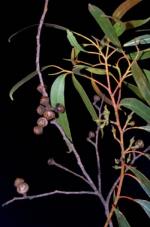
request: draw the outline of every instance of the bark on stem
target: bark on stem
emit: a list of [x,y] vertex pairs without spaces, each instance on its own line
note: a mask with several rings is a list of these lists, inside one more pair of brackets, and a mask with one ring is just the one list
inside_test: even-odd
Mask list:
[[48,10],[48,4],[49,0],[45,0],[43,12],[41,17],[40,20],[37,32],[36,39],[36,69],[39,79],[41,85],[43,89],[42,91],[42,95],[44,96],[48,96],[48,95],[45,88],[43,79],[40,67],[40,55],[41,45],[40,43],[41,33],[44,22],[45,17]]

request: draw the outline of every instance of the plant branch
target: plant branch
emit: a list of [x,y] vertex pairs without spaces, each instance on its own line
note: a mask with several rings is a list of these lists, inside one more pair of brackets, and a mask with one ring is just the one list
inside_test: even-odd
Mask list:
[[3,206],[3,207],[16,201],[21,200],[30,200],[40,198],[49,196],[57,194],[70,195],[87,195],[85,194],[90,195],[96,195],[96,193],[95,192],[87,191],[64,191],[56,190],[54,191],[45,193],[34,195],[29,196],[17,197],[12,198],[14,199],[9,200],[1,205]]
[[43,96],[48,96],[48,95],[45,88],[43,79],[42,74],[40,68],[40,54],[41,46],[40,41],[42,28],[44,23],[44,21],[48,8],[48,4],[49,0],[45,0],[43,12],[41,17],[40,20],[37,33],[36,40],[36,46],[37,44],[36,51],[36,69],[39,79],[41,85],[43,89],[42,91],[43,95],[42,93]]
[[82,162],[79,155],[74,146],[72,142],[68,139],[63,130],[55,120],[51,122],[51,123],[57,127],[60,132],[70,152],[74,152],[73,153],[76,159],[78,165],[83,174],[86,178],[88,180],[89,184],[94,191],[98,193],[98,191],[94,183],[89,175],[85,169],[83,164],[82,163]]
[[[106,199],[106,203],[109,204],[110,202],[110,201],[112,194],[114,191],[119,181],[120,177],[118,177],[115,181],[110,190],[108,194]],[[140,158],[143,154],[140,154],[134,158],[131,163],[132,166],[136,160]],[[150,146],[148,146],[143,152],[145,153],[149,151],[150,150]],[[127,165],[125,172],[125,176],[128,175],[130,175],[126,172],[130,169],[129,168]],[[134,178],[137,180],[139,179]]]
[[142,155],[143,157],[143,153],[145,153],[149,151],[150,151],[150,146],[149,146],[143,151],[144,152],[136,156],[132,159],[131,164],[133,165],[136,160],[138,160]]
[[[102,185],[101,178],[101,166],[100,159],[99,148],[98,143],[99,139],[99,135],[100,129],[99,124],[97,127],[95,141],[95,150],[96,156],[97,166],[98,176],[97,174],[98,182],[98,188],[100,193],[102,193],[101,190],[101,183]],[[98,110],[98,115],[100,120],[101,118],[102,112],[102,108],[104,100],[105,99],[102,99],[101,104]]]
[[56,166],[57,168],[62,169],[62,170],[71,174],[83,180],[84,181],[89,184],[88,180],[79,174],[74,172],[75,171],[73,171],[58,163],[53,159],[49,159],[48,161],[48,165],[52,166]]
[[[116,205],[117,206],[120,196],[123,184],[125,173],[125,169],[126,171],[124,160],[125,156],[124,151],[125,151],[124,146],[124,133],[122,129],[120,121],[119,108],[114,96],[112,89],[109,75],[108,60],[108,46],[107,46],[105,58],[105,62],[106,76],[108,89],[110,97],[112,101],[112,103],[114,110],[116,120],[116,124],[119,132],[119,143],[121,151],[121,165],[120,176],[119,176],[117,192],[114,201],[114,205],[112,206],[106,221],[104,225],[104,227],[107,227],[109,224],[111,220],[115,210]],[[118,83],[117,87],[119,85]],[[109,207],[109,204],[108,205]]]

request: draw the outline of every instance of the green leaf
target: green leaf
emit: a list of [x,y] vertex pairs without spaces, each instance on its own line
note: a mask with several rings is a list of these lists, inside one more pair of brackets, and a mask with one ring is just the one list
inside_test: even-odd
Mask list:
[[[16,32],[11,35],[8,39],[8,42],[11,42],[12,38],[13,38],[17,35],[31,28],[38,27],[39,24],[33,24],[22,28]],[[65,31],[67,30],[67,28],[56,24],[48,23],[46,23],[42,24],[46,27],[49,27]]]
[[[16,83],[11,89],[9,93],[9,96],[12,101],[14,100],[13,96],[14,92],[16,92],[20,87],[33,78],[37,75],[37,71],[35,71],[29,74],[25,77]],[[42,67],[41,71],[43,71],[49,67],[51,67],[49,65],[47,66]]]
[[91,67],[87,67],[84,69],[94,74],[101,75],[105,75],[106,74],[106,70],[104,69],[95,68]]
[[[138,53],[138,57],[137,60],[144,60],[150,58],[150,50],[148,47],[147,49],[139,51]],[[137,56],[137,52],[133,52],[128,55],[129,59],[134,60]]]
[[[56,78],[52,85],[50,92],[50,97],[52,106],[55,107],[57,103],[59,103],[63,105],[65,108],[65,81],[66,75],[64,74],[62,74]],[[66,111],[65,113],[60,113],[58,118],[57,119],[57,123],[61,126],[64,131],[66,136],[72,141],[72,139],[69,124]]]
[[149,124],[145,126],[136,127],[139,129],[144,130],[148,132],[150,132],[150,124]]
[[145,158],[148,158],[146,159],[150,160],[150,154],[144,154]]
[[[76,75],[83,76],[83,75],[80,71],[83,69],[88,70],[86,71],[92,72],[96,74],[103,75],[105,74],[105,70],[104,69],[100,69],[94,68],[84,65],[75,65],[73,68],[72,72]],[[104,101],[105,102],[110,105],[112,105],[112,103],[110,99],[103,93],[101,91],[94,80],[91,79],[91,83],[94,90],[99,97],[100,95],[100,99],[101,97]]]
[[133,39],[127,42],[123,45],[124,47],[135,46],[141,44],[145,45],[143,44],[149,44],[150,42],[150,34],[146,34],[144,35],[143,35],[136,37]]
[[149,84],[147,79],[139,66],[136,61],[132,64],[131,70],[135,81],[138,87],[141,94],[147,103],[150,105],[150,84]]
[[73,32],[71,32],[68,28],[67,31],[67,37],[72,47],[73,47],[79,50],[80,51],[86,52],[85,51],[81,45],[79,44],[76,38],[73,34]]
[[72,79],[74,86],[79,94],[87,109],[91,116],[94,122],[95,121],[99,118],[98,117],[97,114],[90,100],[81,84],[79,82],[74,75],[72,75]]
[[150,180],[142,173],[134,167],[129,167],[129,171],[130,169],[135,176],[136,176],[139,181],[138,182],[143,189],[150,198]]
[[119,209],[115,209],[115,213],[118,223],[119,227],[131,227],[126,218],[123,214]]
[[81,72],[79,71],[83,69],[94,74],[101,75],[105,75],[106,74],[106,70],[104,69],[97,68],[86,66],[88,65],[84,65],[78,64],[80,65],[75,65],[73,70],[74,70],[75,73],[76,71],[79,72]]
[[140,92],[138,87],[130,83],[124,81],[125,85],[133,92],[141,99],[144,100],[144,99]]
[[148,216],[150,219],[150,202],[146,200],[137,199],[133,200],[136,201],[142,208]]
[[105,13],[99,8],[94,5],[90,4],[88,5],[89,11],[96,21],[106,36],[115,46],[120,47],[121,45],[116,33],[115,32],[115,28],[114,30],[113,26]]
[[123,106],[129,109],[135,113],[147,122],[149,123],[150,121],[150,107],[149,107],[142,102],[135,98],[125,98],[121,100],[120,105],[121,106]]
[[117,21],[114,25],[115,26],[113,26],[118,37],[122,35],[123,33],[124,31],[125,33],[126,27],[125,23],[121,21]]
[[143,70],[149,84],[150,87],[150,70],[145,69]]
[[145,19],[133,20],[125,22],[124,22],[126,26],[126,29],[130,29],[139,27],[149,22],[150,21],[150,17],[149,17]]
[[114,25],[115,30],[117,35],[118,36],[122,35],[124,32],[130,29],[133,29],[143,25],[149,22],[150,21],[150,17],[147,18],[142,20],[143,19],[139,20],[133,20],[124,22],[120,21],[116,22]]

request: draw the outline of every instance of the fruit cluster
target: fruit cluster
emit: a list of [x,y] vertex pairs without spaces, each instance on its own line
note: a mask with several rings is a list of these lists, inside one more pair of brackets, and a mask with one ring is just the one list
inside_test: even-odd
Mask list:
[[[65,111],[65,109],[63,105],[58,103],[55,107],[53,107],[50,105],[49,98],[48,96],[43,96],[43,94],[40,99],[40,103],[36,110],[36,111],[40,116],[37,121],[37,125],[33,128],[33,132],[37,135],[41,135],[43,133],[43,129],[47,126],[49,121],[53,120],[58,117],[59,112],[60,113],[64,113]],[[40,84],[37,88],[38,91],[42,94],[42,89],[43,89],[41,85]]]
[[14,182],[14,186],[15,186],[18,193],[24,195],[22,196],[26,196],[27,193],[29,189],[29,185],[27,184],[23,178],[16,178]]

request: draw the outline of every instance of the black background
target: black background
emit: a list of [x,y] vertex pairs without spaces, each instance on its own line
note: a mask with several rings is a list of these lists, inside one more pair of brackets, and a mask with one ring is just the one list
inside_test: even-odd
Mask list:
[[[1,81],[0,85],[1,103],[0,113],[1,115],[1,137],[0,170],[0,204],[1,204],[17,195],[13,184],[15,177],[22,177],[30,184],[30,194],[36,194],[51,191],[56,189],[65,190],[87,190],[87,186],[79,180],[69,175],[54,167],[49,167],[46,162],[50,157],[54,157],[60,162],[74,169],[77,169],[72,155],[65,152],[66,148],[61,140],[60,136],[52,126],[46,129],[43,136],[37,137],[33,134],[32,129],[35,124],[38,117],[36,111],[40,96],[36,91],[36,87],[38,84],[38,79],[34,79],[19,89],[14,95],[15,101],[10,100],[8,94],[10,89],[16,82],[35,69],[35,51],[36,45],[35,40],[36,32],[36,28],[30,29],[20,34],[14,38],[10,44],[7,41],[10,35],[23,27],[39,22],[43,6],[44,1],[41,0],[23,1],[16,0],[12,1],[9,0],[2,5],[1,12]],[[102,227],[103,219],[103,210],[96,198],[89,196],[64,196],[57,195],[49,197],[30,201],[24,201],[16,202],[6,207],[0,209],[0,227],[57,227],[61,226],[66,227]],[[97,36],[102,35],[88,11],[88,5],[89,1],[85,0],[78,1],[58,0],[49,2],[49,11],[45,22],[60,24],[86,35],[93,35]],[[81,105],[79,97],[72,92],[72,86],[68,90],[69,97],[67,106],[70,110],[70,116],[74,116],[70,126],[74,129],[73,133],[74,139],[88,169],[94,178],[94,170],[91,171],[94,165],[94,158],[85,140],[88,132],[92,126],[91,119],[86,114],[86,110]],[[41,65],[52,64],[63,65],[62,57],[67,57],[70,49],[64,33],[51,29],[43,29],[42,39],[41,60]],[[136,227],[141,226],[138,221],[143,220],[143,226],[149,226],[147,217],[139,208],[130,202],[122,202],[121,206],[128,216],[132,227]],[[105,190],[110,186],[111,180],[107,180],[111,175],[111,161],[113,143],[107,137],[101,145],[105,145],[107,162],[103,164],[104,170],[106,175],[103,184]],[[124,17],[129,19],[141,18],[149,16],[148,7],[148,1],[145,0]],[[116,6],[123,1],[95,0],[89,2],[96,5],[106,12],[109,16],[116,7]],[[137,193],[137,196],[142,194],[142,190],[129,186],[126,189],[131,195]],[[148,163],[144,160],[139,165],[142,170],[143,167],[145,172],[148,176],[149,172]],[[47,78],[45,73],[45,80],[47,84],[51,84],[52,78]],[[147,135],[144,135],[147,141]]]

